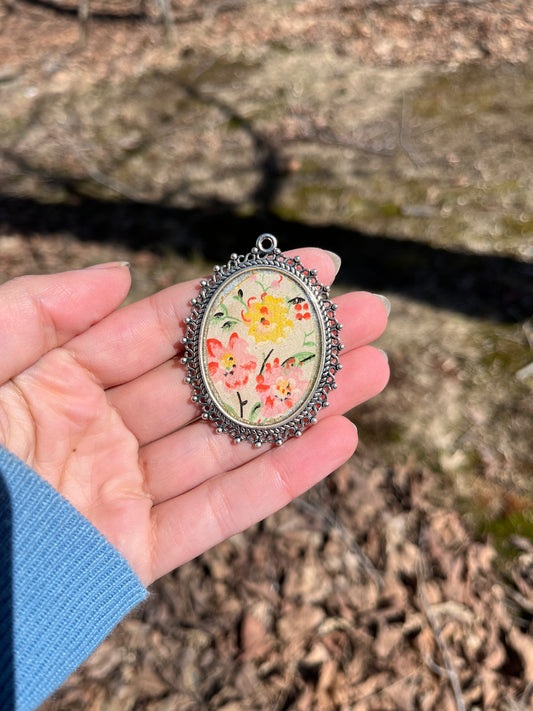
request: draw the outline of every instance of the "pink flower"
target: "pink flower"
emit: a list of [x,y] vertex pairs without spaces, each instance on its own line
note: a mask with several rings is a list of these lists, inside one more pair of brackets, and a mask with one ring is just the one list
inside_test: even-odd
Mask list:
[[244,386],[248,382],[249,374],[255,370],[258,362],[249,354],[247,342],[235,332],[230,336],[228,345],[224,345],[217,339],[211,338],[206,341],[208,356],[208,365],[209,373],[213,381],[222,383],[226,390],[234,390]]
[[280,365],[279,358],[275,358],[273,364],[267,363],[262,374],[258,375],[256,379],[256,390],[263,404],[261,412],[265,419],[276,417],[285,413],[297,406],[307,389],[309,382],[302,377],[302,368],[294,365],[294,359],[289,360],[285,365]]

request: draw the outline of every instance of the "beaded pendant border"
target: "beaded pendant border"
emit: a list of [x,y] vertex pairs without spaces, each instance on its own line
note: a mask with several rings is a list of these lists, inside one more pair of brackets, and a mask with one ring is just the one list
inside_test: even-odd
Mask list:
[[191,300],[192,312],[185,320],[186,331],[182,341],[186,352],[181,361],[187,368],[186,382],[192,387],[192,399],[201,409],[201,417],[211,423],[218,433],[228,434],[236,443],[247,442],[257,447],[269,442],[281,445],[288,437],[299,437],[307,426],[314,424],[319,410],[328,406],[328,393],[336,388],[335,375],[342,367],[339,356],[343,346],[340,340],[341,325],[335,317],[336,306],[329,297],[329,287],[318,283],[316,270],[305,267],[298,256],[287,257],[282,254],[273,235],[262,233],[248,255],[231,254],[228,264],[215,267],[211,278],[200,281],[200,293]]

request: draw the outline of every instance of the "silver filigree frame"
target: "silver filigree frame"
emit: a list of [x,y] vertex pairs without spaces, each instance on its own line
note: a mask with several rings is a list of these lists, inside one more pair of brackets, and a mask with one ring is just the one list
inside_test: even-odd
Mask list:
[[[280,445],[291,436],[299,437],[308,425],[316,423],[316,415],[321,408],[328,406],[327,396],[329,392],[337,387],[335,380],[336,374],[342,367],[339,361],[339,356],[343,346],[340,340],[341,325],[335,318],[336,305],[329,297],[330,288],[319,283],[316,277],[318,270],[305,268],[298,256],[287,257],[282,254],[273,235],[263,233],[257,240],[255,247],[246,255],[231,254],[230,259],[226,265],[214,267],[214,272],[210,278],[200,282],[200,293],[191,300],[192,312],[185,320],[186,331],[182,341],[185,347],[185,354],[180,361],[187,366],[186,382],[191,385],[193,392],[192,400],[202,408],[202,419],[212,422],[217,432],[229,434],[237,443],[246,441],[258,448],[265,443],[274,443]],[[202,356],[201,349],[202,324],[213,298],[227,281],[242,271],[253,267],[275,269],[288,274],[296,281],[311,301],[322,323],[323,345],[323,363],[314,388],[298,411],[291,414],[287,420],[271,425],[247,425],[233,418],[221,409],[210,393],[202,372],[201,361]]]

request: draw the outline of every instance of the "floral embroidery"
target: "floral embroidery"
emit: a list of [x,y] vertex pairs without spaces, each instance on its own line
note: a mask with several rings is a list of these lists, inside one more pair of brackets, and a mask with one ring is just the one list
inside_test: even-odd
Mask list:
[[242,313],[242,317],[245,322],[250,324],[248,333],[253,336],[257,343],[267,341],[277,342],[285,337],[287,329],[292,329],[294,324],[288,317],[288,309],[283,298],[274,297],[267,293],[263,293],[259,302],[254,295],[248,299],[248,313]]
[[250,373],[256,369],[258,362],[250,355],[247,342],[241,338],[235,332],[231,334],[227,347],[223,345],[218,339],[213,338],[207,339],[208,367],[209,373],[213,381],[222,383],[225,390],[235,390],[247,384]]
[[205,353],[210,391],[219,404],[230,416],[239,421],[262,426],[275,425],[288,419],[301,407],[311,392],[320,373],[322,352],[320,347],[319,326],[320,317],[309,296],[296,279],[277,270],[266,268],[237,275],[225,285],[206,315]]
[[295,359],[291,358],[287,363],[281,364],[276,357],[272,363],[266,363],[263,374],[258,375],[256,379],[256,390],[263,405],[263,411],[265,418],[271,418],[285,413],[299,403],[306,392],[309,382],[302,375],[302,366],[295,366]]
[[311,314],[309,311],[309,305],[306,303],[302,304],[298,302],[294,307],[296,311],[296,320],[307,320],[312,318]]

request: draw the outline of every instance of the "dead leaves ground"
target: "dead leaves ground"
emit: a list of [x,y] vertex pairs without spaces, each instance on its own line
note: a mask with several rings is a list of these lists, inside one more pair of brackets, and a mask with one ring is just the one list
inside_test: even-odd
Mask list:
[[[533,706],[533,546],[526,538],[511,538],[507,560],[500,558],[490,538],[477,536],[465,517],[441,500],[440,491],[448,486],[439,470],[424,467],[416,460],[388,467],[376,453],[363,452],[307,496],[263,523],[217,547],[155,584],[148,602],[125,620],[40,711],[195,711],[208,710],[385,711],[475,709],[520,711]],[[527,2],[370,3],[306,1],[294,3],[218,3],[216,12],[205,12],[199,3],[182,2],[175,54],[185,56],[198,47],[229,52],[266,43],[281,43],[289,50],[326,41],[339,57],[354,57],[363,64],[391,65],[427,62],[525,62],[532,34],[531,5]],[[78,35],[76,22],[62,15],[50,16],[42,6],[21,4],[15,13],[2,14],[2,83],[21,81],[31,89],[45,80],[60,90],[63,82],[141,71],[147,56],[168,57],[159,29],[149,23],[117,22],[111,32],[108,24],[94,20],[86,49],[72,54]],[[135,266],[136,298],[191,274],[151,255],[74,241],[69,235],[33,235],[31,239],[4,234],[0,252],[2,278],[29,271],[47,271],[99,261],[130,258]],[[392,358],[401,363],[398,344]],[[404,359],[410,359],[411,347],[404,347]]]
[[247,532],[237,536],[158,582],[145,606],[127,619],[41,711],[54,711],[81,708],[91,711],[129,710],[164,711],[211,709],[228,711],[275,710],[366,711],[486,709],[528,709],[533,683],[533,545],[517,538],[511,578],[495,570],[496,554],[490,541],[475,540],[458,513],[435,503],[436,474],[407,466],[388,469],[378,466],[368,467],[356,458],[301,500]]

